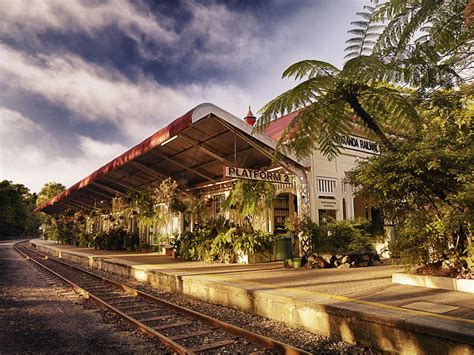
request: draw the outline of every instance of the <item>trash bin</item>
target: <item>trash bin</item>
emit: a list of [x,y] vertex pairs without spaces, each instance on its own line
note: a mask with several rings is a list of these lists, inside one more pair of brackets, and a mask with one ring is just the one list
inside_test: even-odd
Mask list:
[[275,256],[276,260],[282,260],[289,259],[293,258],[292,246],[292,242],[291,237],[281,237],[276,240],[275,245]]

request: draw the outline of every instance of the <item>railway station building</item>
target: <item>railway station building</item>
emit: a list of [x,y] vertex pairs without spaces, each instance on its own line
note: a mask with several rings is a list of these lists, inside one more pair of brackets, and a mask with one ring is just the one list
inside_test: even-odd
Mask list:
[[[206,103],[194,108],[75,184],[37,209],[48,214],[60,213],[67,210],[78,211],[85,209],[104,210],[113,208],[113,199],[131,192],[156,187],[166,178],[172,178],[177,183],[185,208],[182,212],[172,215],[165,227],[166,233],[175,235],[193,228],[192,204],[197,196],[205,196],[207,202],[203,212],[206,217],[217,217],[224,214],[222,204],[239,179],[267,181],[275,184],[276,196],[272,207],[267,210],[262,228],[268,233],[277,233],[283,230],[285,219],[293,215],[310,216],[313,221],[319,223],[330,217],[340,221],[360,217],[370,220],[377,218],[377,213],[355,195],[354,188],[345,182],[345,173],[353,168],[358,160],[379,154],[379,145],[365,138],[362,130],[355,125],[352,131],[341,143],[341,153],[336,159],[329,160],[317,149],[308,157],[299,159],[290,153],[283,152],[275,159],[276,142],[290,122],[297,117],[298,112],[291,113],[271,122],[264,132],[260,134],[253,132],[254,117],[250,110],[244,119],[239,118],[215,105]],[[151,245],[155,232],[151,229],[144,231],[144,240]],[[132,232],[138,228],[132,219],[129,226]],[[109,228],[106,220],[98,228]]]

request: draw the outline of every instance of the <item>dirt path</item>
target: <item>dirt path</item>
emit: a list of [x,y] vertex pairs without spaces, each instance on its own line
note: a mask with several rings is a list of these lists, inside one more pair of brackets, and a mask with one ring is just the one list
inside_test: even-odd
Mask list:
[[23,353],[144,353],[163,353],[167,351],[158,342],[144,335],[115,317],[83,300],[55,279],[24,260],[19,254],[14,251],[12,243],[0,242],[0,354]]

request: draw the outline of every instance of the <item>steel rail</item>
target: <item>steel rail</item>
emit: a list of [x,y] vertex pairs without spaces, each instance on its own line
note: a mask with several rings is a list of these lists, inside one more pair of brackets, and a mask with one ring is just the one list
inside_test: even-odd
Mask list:
[[[233,325],[228,323],[208,316],[201,313],[169,302],[147,293],[119,283],[102,276],[100,276],[89,271],[78,268],[56,258],[48,256],[30,248],[27,249],[30,251],[75,270],[89,275],[123,290],[128,293],[134,295],[139,296],[150,301],[167,307],[201,321],[216,328],[221,329],[231,334],[244,338],[253,343],[264,347],[280,351],[285,354],[292,355],[306,355],[311,353],[276,340],[250,331]],[[143,324],[144,328],[148,326]],[[112,305],[111,307],[115,309]],[[134,320],[136,322],[141,323]]]
[[[69,285],[78,293],[88,299],[92,299],[96,303],[107,308],[138,328],[143,332],[159,339],[164,344],[180,354],[194,354],[186,348],[161,334],[150,327],[127,315],[113,306],[71,281],[57,273],[45,265],[34,259],[19,249],[15,243],[14,249],[27,259],[32,261],[41,267],[54,275]],[[80,271],[84,271],[61,262],[36,251],[25,247],[28,250],[46,258],[49,260],[55,261]],[[97,275],[91,274],[91,276],[99,277]]]

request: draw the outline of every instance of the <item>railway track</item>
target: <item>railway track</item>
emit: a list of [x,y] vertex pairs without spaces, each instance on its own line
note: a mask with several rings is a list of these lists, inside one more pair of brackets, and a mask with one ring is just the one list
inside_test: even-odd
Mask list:
[[181,354],[190,354],[206,352],[221,353],[247,353],[262,354],[267,353],[290,354],[310,354],[305,351],[261,335],[180,306],[154,296],[87,271],[78,268],[63,261],[41,253],[29,247],[26,242],[15,244],[15,250],[25,257],[70,285],[76,292],[104,307],[135,326],[148,335],[155,337],[174,352]]

